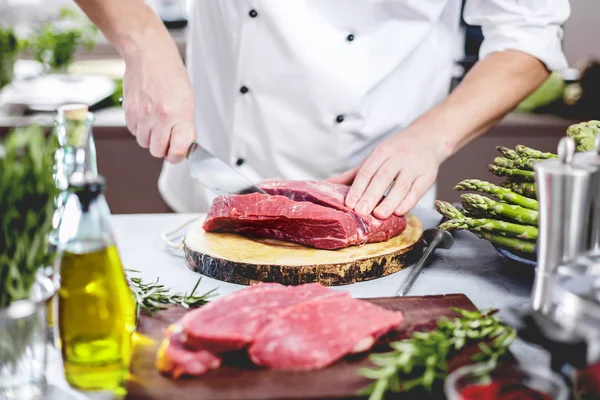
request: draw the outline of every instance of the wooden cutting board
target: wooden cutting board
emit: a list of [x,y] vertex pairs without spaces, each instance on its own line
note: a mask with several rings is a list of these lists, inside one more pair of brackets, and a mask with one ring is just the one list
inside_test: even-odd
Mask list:
[[317,282],[327,286],[348,284],[380,277],[396,272],[409,265],[413,264],[422,252],[422,244],[423,224],[416,216],[408,214],[407,219],[407,227],[403,233],[385,242],[373,243],[336,250],[323,250],[310,248],[292,243],[266,239],[252,238],[226,233],[206,233],[202,227],[203,218],[191,226],[184,240],[186,263],[190,269],[201,274],[224,281],[239,284],[248,285],[260,282],[276,282],[288,285]]
[[[372,365],[365,355],[344,359],[323,370],[304,372],[278,371],[261,370],[249,364],[232,362],[201,377],[193,378],[186,378],[175,381],[161,375],[154,366],[156,353],[166,327],[180,318],[187,311],[181,308],[172,308],[153,317],[141,316],[138,330],[143,336],[137,340],[130,369],[131,375],[127,383],[128,399],[137,399],[160,400],[167,399],[188,400],[197,399],[226,400],[339,399],[354,399],[357,392],[369,384],[369,380],[356,374],[358,368]],[[470,310],[476,309],[472,302],[463,294],[451,294],[442,296],[400,297],[367,299],[372,302],[388,309],[402,311],[406,317],[401,330],[394,332],[391,339],[397,340],[408,337],[413,330],[429,330],[435,328],[435,321],[443,316],[454,317],[450,307],[457,307]],[[477,349],[471,346],[450,361],[450,370],[466,364]],[[377,347],[378,351],[390,350],[384,343]]]

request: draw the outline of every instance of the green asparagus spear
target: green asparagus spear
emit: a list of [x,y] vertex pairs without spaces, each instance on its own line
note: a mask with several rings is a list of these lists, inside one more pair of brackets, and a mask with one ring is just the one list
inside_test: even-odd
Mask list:
[[515,168],[514,164],[515,160],[513,160],[503,157],[495,157],[494,160],[494,164],[501,167],[508,168]]
[[533,182],[535,181],[535,176],[533,171],[529,171],[517,169],[513,169],[501,167],[492,164],[488,165],[488,166],[488,170],[496,176],[507,177],[520,181]]
[[540,161],[540,159],[530,158],[520,158],[516,160],[514,160],[514,168],[524,170],[534,171],[534,164],[535,164]]
[[514,192],[526,197],[533,199],[536,199],[536,188],[534,183],[520,182],[516,182],[508,180],[502,183],[503,188],[507,188]]
[[470,190],[490,194],[501,200],[510,204],[518,205],[531,210],[538,210],[538,202],[534,200],[513,192],[511,190],[495,185],[491,183],[475,179],[469,179],[458,183],[454,188],[454,190],[461,191],[466,191]]
[[434,203],[436,209],[438,213],[450,219],[458,219],[465,218],[465,215],[451,204],[437,199]]
[[516,205],[512,205],[498,202],[477,194],[463,194],[461,196],[463,208],[471,214],[479,216],[485,215],[503,218],[514,222],[537,226],[539,213],[536,211],[524,208]]
[[497,246],[509,250],[515,250],[523,253],[527,253],[534,254],[535,250],[535,242],[532,242],[521,239],[515,238],[496,235],[492,233],[486,232],[475,232],[473,233],[482,239],[484,239]]
[[590,120],[592,121],[583,122],[569,126],[567,130],[567,135],[572,138],[575,142],[577,151],[582,152],[595,150],[595,138],[600,130],[600,122],[595,120]]
[[502,153],[504,157],[511,160],[516,159],[519,157],[517,153],[513,150],[503,146],[496,146],[496,149]]
[[519,158],[511,160],[503,157],[495,157],[494,160],[494,164],[501,167],[512,169],[517,169],[533,171],[534,169],[534,164],[539,161],[539,159],[525,158]]
[[538,236],[538,228],[533,226],[526,225],[522,225],[504,221],[485,218],[476,219],[467,217],[466,218],[450,220],[439,225],[438,228],[444,230],[457,230],[466,229],[475,232],[489,232],[497,235],[513,237],[524,239],[535,240]]
[[576,151],[578,152],[582,152],[595,151],[595,137],[584,137],[582,138],[577,140],[576,143]]
[[516,145],[515,150],[521,157],[541,159],[554,159],[559,157],[555,154],[546,152],[542,152],[538,150],[530,148],[526,146],[522,145]]

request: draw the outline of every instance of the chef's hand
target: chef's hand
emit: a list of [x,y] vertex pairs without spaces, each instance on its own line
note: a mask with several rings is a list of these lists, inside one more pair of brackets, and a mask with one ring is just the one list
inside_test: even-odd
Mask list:
[[[413,208],[420,199],[435,182],[440,164],[445,160],[446,154],[441,148],[437,149],[430,137],[422,132],[413,132],[406,130],[388,138],[378,145],[366,159],[358,166],[339,175],[329,179],[330,182],[348,184],[352,184],[345,201],[347,206],[354,209],[359,213],[365,215],[371,214],[380,219],[389,218],[392,214],[403,215]],[[384,193],[391,183],[392,187],[386,197],[382,200]]]
[[126,57],[126,70],[123,83],[124,88],[123,101],[128,129],[136,138],[140,146],[147,148],[154,157],[163,158],[172,163],[177,163],[185,159],[189,145],[196,139],[196,133],[194,127],[194,98],[192,88],[186,71],[178,51],[174,43],[155,43]]

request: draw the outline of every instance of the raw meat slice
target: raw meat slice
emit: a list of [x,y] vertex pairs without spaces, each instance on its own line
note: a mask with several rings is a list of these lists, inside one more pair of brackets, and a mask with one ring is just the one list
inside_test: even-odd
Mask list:
[[215,198],[204,224],[204,229],[208,232],[216,231],[231,232],[252,236],[289,241],[316,248],[332,250],[365,243],[385,241],[403,232],[406,227],[406,218],[393,215],[384,221],[371,216],[362,216],[344,205],[344,200],[349,188],[348,186],[316,181],[289,181],[274,180],[262,182],[259,186],[271,195],[257,194],[231,196]]
[[194,348],[204,348],[216,353],[223,353],[243,349],[251,343],[260,329],[278,316],[281,311],[305,301],[322,296],[349,296],[347,293],[336,291],[315,283],[291,287],[278,284],[262,283],[227,296],[188,313],[181,319],[180,324],[186,336],[186,343]]
[[176,379],[182,376],[199,376],[205,373],[209,370],[218,368],[221,363],[221,358],[213,353],[204,349],[194,349],[186,347],[184,343],[185,336],[183,332],[174,332],[176,327],[171,327],[166,331],[166,336],[161,345],[158,351],[156,362],[157,369],[162,373]]
[[256,193],[248,195],[215,198],[203,227],[208,232],[216,231],[231,232],[251,236],[282,240],[322,249],[333,249],[344,248],[350,245],[358,243],[357,227],[355,219],[347,213],[307,202],[296,202],[282,196],[271,196]]
[[357,221],[358,235],[358,240],[364,242],[379,242],[388,240],[404,231],[406,227],[406,220],[404,216],[399,216],[393,215],[384,220],[378,219],[372,215],[362,215],[345,205],[345,198],[351,187],[346,185],[338,184],[322,181],[301,181],[269,180],[261,183],[259,186],[266,192],[273,195],[282,195],[296,201],[306,201],[332,208],[349,213]]
[[403,313],[386,310],[369,302],[348,297],[326,297],[304,302],[288,309],[267,325],[259,332],[249,350],[249,355],[255,364],[273,369],[308,370],[323,368],[349,354],[368,350],[380,336],[399,326],[403,320]]

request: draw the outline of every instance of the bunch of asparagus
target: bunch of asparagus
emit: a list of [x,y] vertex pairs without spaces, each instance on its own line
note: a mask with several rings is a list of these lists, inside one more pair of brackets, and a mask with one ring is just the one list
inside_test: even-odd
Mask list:
[[[534,253],[538,232],[538,204],[536,196],[534,165],[541,161],[558,158],[556,154],[541,151],[522,145],[518,145],[513,149],[501,146],[496,147],[502,156],[495,158],[493,164],[488,165],[488,170],[494,175],[506,178],[500,186],[488,182],[475,179],[467,179],[457,184],[454,189],[460,191],[479,192],[461,194],[463,212],[450,204],[439,200],[434,203],[437,211],[448,219],[438,227],[445,230],[469,230],[481,238],[489,241],[498,247],[522,253]],[[600,131],[600,121],[592,120],[572,125],[567,130],[567,135],[573,139],[579,152],[595,150],[595,139]]]
[[461,230],[466,229],[497,246],[522,253],[534,253],[536,240],[538,236],[538,205],[537,200],[523,196],[510,190],[484,181],[473,179],[469,179],[461,182],[455,186],[455,190],[468,191],[474,191],[492,195],[495,199],[489,198],[479,194],[467,193],[461,195],[464,213],[448,203],[438,200],[434,203],[437,211],[450,220],[440,224],[439,229],[448,230]]

